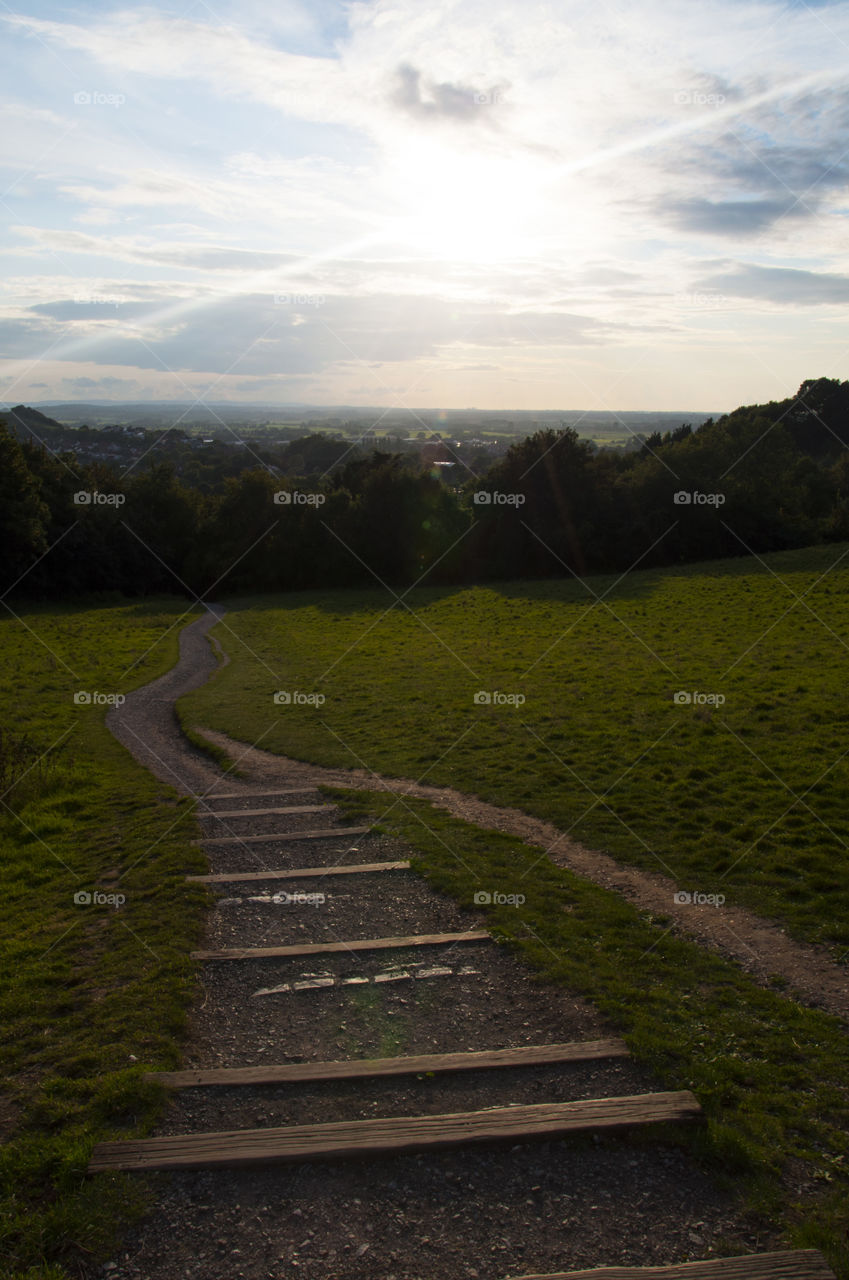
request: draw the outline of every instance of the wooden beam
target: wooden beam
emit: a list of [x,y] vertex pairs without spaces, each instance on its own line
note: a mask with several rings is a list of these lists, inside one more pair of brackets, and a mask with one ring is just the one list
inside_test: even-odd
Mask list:
[[186,881],[206,883],[244,882],[321,877],[332,875],[361,874],[410,869],[410,861],[390,861],[386,862],[305,868],[291,870],[251,871],[232,873],[187,876]]
[[192,959],[205,961],[212,960],[247,960],[304,956],[342,952],[353,952],[485,941],[492,936],[486,931],[475,930],[462,933],[448,933],[379,938],[273,947],[247,948],[232,948],[194,951],[190,953]]
[[273,1065],[254,1067],[203,1069],[148,1073],[147,1078],[173,1088],[250,1085],[367,1078],[501,1068],[521,1067],[629,1056],[629,1052],[624,1040],[612,1038],[608,1039],[479,1051],[445,1053],[414,1056]]
[[374,1118],[366,1120],[193,1134],[96,1144],[88,1167],[89,1172],[142,1169],[233,1167],[324,1159],[399,1154],[486,1143],[549,1140],[587,1131],[607,1131],[660,1122],[692,1121],[701,1115],[700,1105],[690,1091],[684,1091],[494,1108],[488,1110],[409,1117]]
[[331,804],[318,804],[316,805],[306,805],[238,810],[216,811],[198,815],[203,818],[213,817],[222,819],[245,818],[251,818],[255,816],[278,815],[293,815],[334,811],[338,806]]
[[822,1254],[812,1248],[723,1258],[716,1258],[673,1265],[640,1268],[634,1267],[603,1267],[586,1270],[527,1275],[513,1280],[836,1280],[834,1275]]
[[219,800],[224,801],[239,800],[267,799],[317,791],[316,785],[308,785],[300,788],[292,788],[261,792],[237,792],[231,793],[209,794],[194,797],[198,803]]
[[278,841],[291,842],[306,840],[335,839],[367,834],[372,828],[365,826],[360,827],[336,828],[287,833],[275,833],[256,835],[217,837],[205,837],[192,843],[204,845],[229,845],[257,843],[266,843]]

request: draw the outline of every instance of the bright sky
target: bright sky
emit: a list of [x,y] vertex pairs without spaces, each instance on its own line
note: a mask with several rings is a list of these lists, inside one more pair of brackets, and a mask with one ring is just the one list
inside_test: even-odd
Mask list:
[[347,5],[330,0],[219,0],[140,6],[6,2],[2,5],[2,294],[0,298],[0,398],[9,404],[57,399],[197,399],[432,407],[722,410],[788,395],[808,376],[848,377],[849,4],[734,0],[371,0]]

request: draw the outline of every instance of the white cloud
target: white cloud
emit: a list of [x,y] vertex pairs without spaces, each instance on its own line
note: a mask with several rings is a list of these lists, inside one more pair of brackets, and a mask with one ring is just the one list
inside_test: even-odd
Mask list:
[[[595,9],[577,0],[516,6],[513,0],[368,0],[353,6],[287,4],[273,11],[255,2],[179,17],[150,7],[59,22],[20,13],[4,19],[21,68],[6,78],[18,122],[6,145],[15,215],[2,251],[21,260],[5,277],[8,353],[35,354],[70,325],[66,358],[154,370],[156,357],[193,375],[222,373],[235,358],[251,377],[308,376],[341,386],[349,358],[418,370],[434,387],[498,363],[506,380],[524,369],[547,397],[551,393],[550,348],[561,346],[565,370],[583,368],[591,348],[603,364],[616,346],[629,361],[637,332],[689,352],[683,367],[707,387],[700,343],[759,347],[774,336],[764,329],[764,300],[790,317],[813,302],[837,298],[849,269],[846,241],[849,3],[789,8],[762,0],[639,0],[630,7]],[[274,293],[290,291],[333,298],[320,319],[309,311],[264,337],[256,328]],[[736,331],[675,302],[724,272]],[[87,281],[91,297],[127,296],[119,318],[62,310]],[[76,109],[72,89],[98,85],[127,97],[120,109]],[[56,95],[25,103],[28,62],[56,70]],[[471,326],[475,348],[461,368],[452,350]],[[127,325],[141,323],[130,302],[150,307],[144,343]]]

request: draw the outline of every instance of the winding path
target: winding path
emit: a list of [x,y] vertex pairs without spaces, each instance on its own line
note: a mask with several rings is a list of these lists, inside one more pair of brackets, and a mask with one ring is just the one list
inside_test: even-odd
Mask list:
[[[735,960],[762,986],[772,986],[776,977],[787,983],[788,992],[804,1003],[849,1020],[849,967],[832,960],[826,948],[793,940],[779,924],[735,905],[718,907],[675,903],[674,896],[680,887],[665,877],[619,863],[609,855],[583,847],[553,825],[515,809],[498,806],[455,790],[380,775],[366,770],[331,769],[274,755],[206,729],[197,732],[248,772],[254,785],[323,784],[419,797],[469,823],[513,835],[538,848],[555,863],[623,896],[640,910],[671,920],[669,927],[688,934],[703,945]],[[206,635],[224,611],[221,605],[210,605],[207,613],[183,629],[180,638],[180,660],[172,670],[152,684],[129,695],[122,707],[111,710],[106,720],[111,730],[139,761],[182,793],[200,797],[221,782],[221,770],[182,736],[173,701],[207,681],[225,655],[215,658]]]

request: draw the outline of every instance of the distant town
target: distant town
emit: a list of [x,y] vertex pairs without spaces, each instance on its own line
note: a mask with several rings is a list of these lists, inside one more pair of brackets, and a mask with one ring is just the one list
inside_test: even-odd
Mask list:
[[419,409],[337,406],[279,406],[225,403],[202,405],[173,402],[131,403],[67,402],[0,408],[0,415],[20,439],[43,445],[53,453],[73,452],[82,463],[106,463],[119,468],[169,461],[179,475],[201,484],[205,474],[217,478],[261,465],[281,474],[322,473],[347,458],[376,450],[420,456],[421,464],[442,470],[447,481],[463,472],[478,472],[506,453],[512,443],[542,429],[572,428],[596,448],[624,452],[638,450],[649,435],[690,424],[694,429],[718,413],[683,411],[508,411]]

